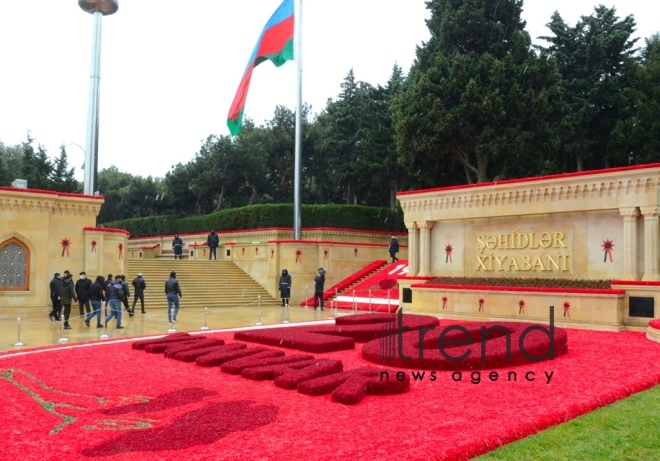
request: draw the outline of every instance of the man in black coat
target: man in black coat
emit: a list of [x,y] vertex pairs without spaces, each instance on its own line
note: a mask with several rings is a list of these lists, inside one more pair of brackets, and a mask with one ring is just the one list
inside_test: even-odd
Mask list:
[[80,313],[80,317],[84,315],[91,312],[90,295],[90,291],[92,283],[91,280],[87,279],[85,271],[79,274],[80,277],[78,281],[76,281],[75,288],[75,292],[78,299]]
[[55,273],[53,278],[50,283],[50,295],[53,307],[52,311],[47,315],[51,321],[54,319],[59,322],[60,318],[59,318],[62,306],[60,299],[60,294],[61,278],[59,273]]
[[216,252],[219,245],[219,237],[216,233],[214,229],[213,228],[207,238],[207,244],[209,248],[209,260],[211,260],[211,255],[213,255],[213,259],[217,261],[217,256]]
[[324,302],[323,297],[325,278],[325,271],[323,268],[319,268],[318,272],[318,276],[315,277],[314,282],[315,280],[314,303],[314,309],[317,310],[320,302],[320,310],[323,311],[324,309]]
[[396,256],[396,255],[399,251],[399,243],[397,238],[393,235],[390,242],[389,249],[389,253],[392,258],[392,263],[399,260]]
[[172,244],[172,249],[174,250],[175,260],[178,258],[179,260],[182,259],[183,243],[182,239],[177,235],[179,234],[175,234]]
[[143,277],[143,273],[138,273],[136,278],[132,282],[134,289],[134,301],[132,306],[132,310],[133,314],[138,300],[139,299],[141,303],[141,311],[144,315],[145,311],[144,300],[144,291],[146,288],[146,283]]

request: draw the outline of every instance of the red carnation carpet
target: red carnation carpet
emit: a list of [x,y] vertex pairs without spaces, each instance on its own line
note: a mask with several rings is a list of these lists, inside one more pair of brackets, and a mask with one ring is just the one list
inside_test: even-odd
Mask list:
[[[397,371],[405,372],[410,388],[376,384],[370,367],[383,368],[362,358],[362,343],[350,341],[368,340],[368,328],[351,325],[350,319],[342,328],[349,332],[333,341],[315,332],[308,344],[314,351],[273,346],[269,334],[262,335],[261,344],[235,339],[232,331],[168,337],[169,343],[128,341],[100,342],[0,354],[0,390],[5,408],[0,417],[3,459],[38,460],[271,460],[298,459],[319,461],[349,458],[371,460],[462,460],[476,456],[660,383],[660,344],[645,339],[644,333],[567,330],[568,351],[552,360],[478,371],[462,371],[462,381],[454,370],[426,372],[423,381],[412,379],[413,369],[390,368],[392,381]],[[284,345],[296,347],[299,333],[310,325],[282,328]],[[320,353],[323,347],[335,348],[335,352]],[[442,328],[455,323],[441,320]]]

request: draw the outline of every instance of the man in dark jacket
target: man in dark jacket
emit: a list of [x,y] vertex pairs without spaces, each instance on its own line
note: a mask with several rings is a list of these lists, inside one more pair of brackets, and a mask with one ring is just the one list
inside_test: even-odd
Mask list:
[[128,300],[130,296],[130,292],[128,284],[126,281],[126,278],[124,274],[117,276],[119,277],[119,281],[122,287],[124,295],[122,302],[126,310],[129,314],[129,317],[133,317],[134,314],[132,310],[130,309]]
[[99,275],[96,279],[94,283],[91,284],[90,291],[90,299],[93,310],[90,314],[88,314],[85,320],[86,327],[90,327],[90,321],[93,317],[97,316],[97,328],[102,328],[103,326],[101,319],[101,306],[104,299],[104,292],[103,290],[104,280],[103,276]]
[[54,319],[59,322],[60,318],[59,318],[62,306],[60,299],[60,293],[61,279],[59,273],[55,273],[53,278],[50,283],[50,296],[52,303],[53,307],[52,311],[47,315],[51,321]]
[[320,302],[320,310],[323,311],[324,309],[324,302],[323,297],[325,278],[325,271],[323,268],[319,268],[318,272],[318,276],[315,277],[314,282],[315,280],[314,303],[314,309],[317,310]]
[[389,249],[389,253],[392,258],[392,263],[399,260],[396,256],[396,255],[399,251],[399,243],[397,238],[393,235],[390,242]]
[[122,311],[122,303],[120,294],[119,292],[123,290],[120,280],[115,279],[115,281],[108,284],[106,294],[106,301],[109,303],[111,310],[110,314],[105,319],[105,325],[107,326],[108,322],[115,316],[117,320],[116,328],[121,329],[125,328],[121,325]]
[[132,306],[132,310],[133,314],[138,300],[139,299],[141,303],[141,311],[144,315],[145,311],[144,300],[144,291],[146,288],[146,283],[144,279],[142,273],[138,273],[136,278],[131,282],[134,288],[134,301]]
[[[170,274],[170,278],[165,282],[165,291],[167,299],[168,305],[168,321],[171,323],[177,323],[177,315],[180,307],[179,300],[182,296],[180,286],[178,281],[176,278],[176,272],[172,271]],[[174,305],[174,311],[172,310]]]
[[79,274],[80,278],[75,285],[75,291],[78,299],[80,314],[82,316],[86,313],[84,312],[91,313],[90,296],[90,289],[92,284],[91,280],[87,279],[85,271]]
[[68,274],[62,281],[60,289],[60,299],[63,306],[64,324],[64,329],[71,329],[68,321],[70,316],[72,301],[77,301],[74,285],[72,281],[72,274]]
[[219,236],[216,234],[214,229],[213,228],[207,238],[207,244],[209,248],[209,260],[211,260],[211,256],[213,255],[213,259],[217,261],[217,256],[216,252],[219,245]]

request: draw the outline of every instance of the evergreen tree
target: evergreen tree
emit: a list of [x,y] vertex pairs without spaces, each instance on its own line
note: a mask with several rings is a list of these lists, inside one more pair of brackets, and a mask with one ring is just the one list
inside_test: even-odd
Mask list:
[[54,160],[50,180],[52,189],[57,191],[66,192],[78,192],[80,188],[74,174],[74,168],[69,169],[68,162],[68,158],[64,144],[60,148],[60,156]]
[[522,0],[431,0],[427,3],[432,15],[427,22],[431,35],[430,41],[417,49],[417,56],[402,90],[393,105],[397,146],[402,166],[414,175],[418,175],[422,184],[431,186],[461,182],[457,177],[457,169],[462,169],[467,182],[481,182],[493,178],[533,174],[543,168],[543,159],[555,142],[553,127],[548,122],[551,111],[558,77],[551,64],[531,51],[531,41],[521,17]]

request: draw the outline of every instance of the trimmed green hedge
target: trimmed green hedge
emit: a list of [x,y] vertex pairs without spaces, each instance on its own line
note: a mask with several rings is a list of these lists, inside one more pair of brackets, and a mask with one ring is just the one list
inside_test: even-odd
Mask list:
[[[210,214],[176,219],[169,216],[157,216],[129,219],[105,223],[100,223],[106,227],[125,229],[131,233],[131,238],[164,234],[206,232],[211,228],[218,231],[281,227],[282,228],[293,228],[293,204],[266,204],[225,210]],[[406,228],[403,222],[403,215],[387,208],[345,205],[302,205],[302,220],[303,228],[329,227],[394,232],[405,232]]]

